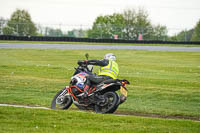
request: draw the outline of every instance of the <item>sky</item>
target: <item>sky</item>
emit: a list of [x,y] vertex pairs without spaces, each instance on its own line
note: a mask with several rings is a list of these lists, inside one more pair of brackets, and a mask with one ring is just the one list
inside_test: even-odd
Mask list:
[[200,0],[0,0],[1,5],[0,6],[0,17],[6,18],[10,18],[11,14],[17,9],[23,9],[27,10],[30,14],[32,18],[33,22],[38,23],[43,25],[47,24],[52,25],[62,25],[87,26],[91,26],[97,17],[101,15],[110,15],[114,13],[122,13],[126,9],[135,9],[142,8],[146,10],[149,14],[149,18],[153,24],[158,25],[156,24],[166,25],[170,32],[177,32],[180,30],[187,30],[193,28],[200,19]]

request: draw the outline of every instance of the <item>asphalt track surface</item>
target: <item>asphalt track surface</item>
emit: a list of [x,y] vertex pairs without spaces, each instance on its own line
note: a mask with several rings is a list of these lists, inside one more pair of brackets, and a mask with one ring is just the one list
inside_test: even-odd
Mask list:
[[97,50],[112,49],[137,50],[141,50],[158,51],[179,51],[198,52],[200,51],[200,47],[180,47],[162,46],[139,46],[121,45],[94,45],[76,44],[37,44],[19,43],[0,43],[0,48],[11,48],[16,49],[20,48],[25,49],[64,49],[72,49],[89,50]]

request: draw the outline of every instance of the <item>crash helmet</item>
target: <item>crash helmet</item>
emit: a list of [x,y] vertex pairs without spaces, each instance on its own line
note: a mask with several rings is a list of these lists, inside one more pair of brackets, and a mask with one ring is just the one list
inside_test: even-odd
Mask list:
[[116,60],[116,56],[112,53],[107,53],[104,57],[104,59],[115,61]]

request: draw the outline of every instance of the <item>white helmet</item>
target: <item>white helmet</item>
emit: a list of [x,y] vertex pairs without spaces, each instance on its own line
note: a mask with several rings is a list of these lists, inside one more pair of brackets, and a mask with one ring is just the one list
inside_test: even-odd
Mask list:
[[115,61],[116,60],[116,56],[114,54],[110,53],[109,53],[105,55],[104,59]]

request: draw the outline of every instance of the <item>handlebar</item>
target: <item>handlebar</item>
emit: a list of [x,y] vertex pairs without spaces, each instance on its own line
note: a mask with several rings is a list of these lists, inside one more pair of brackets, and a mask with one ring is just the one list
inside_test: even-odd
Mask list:
[[93,67],[89,67],[91,66],[86,63],[88,62],[83,61],[79,61],[77,62],[78,66],[79,67],[75,68],[76,72],[73,74],[76,74],[80,72],[92,73]]

